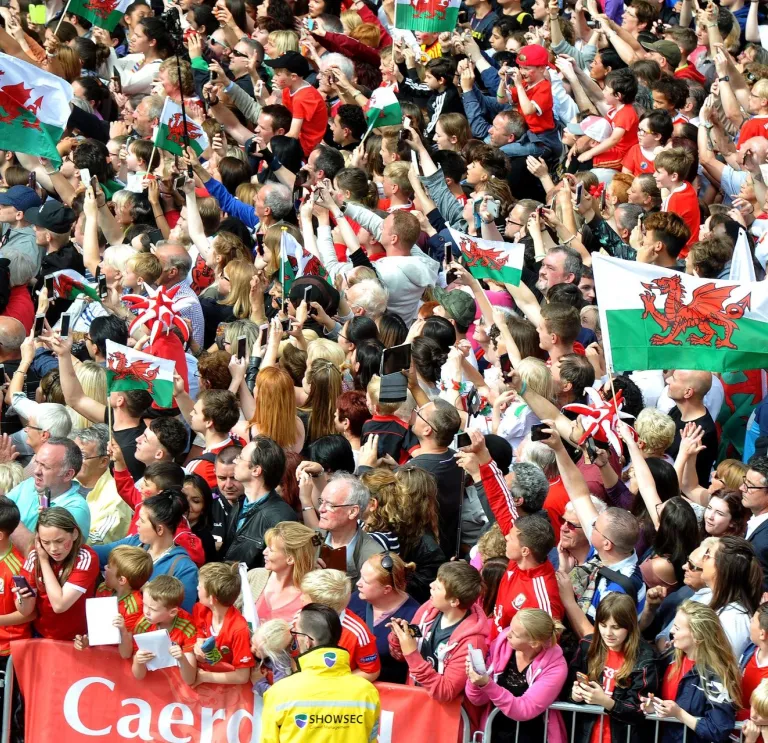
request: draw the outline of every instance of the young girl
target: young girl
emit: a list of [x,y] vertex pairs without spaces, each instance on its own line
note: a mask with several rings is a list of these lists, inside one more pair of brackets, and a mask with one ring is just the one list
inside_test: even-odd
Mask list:
[[86,599],[94,596],[99,574],[98,560],[92,549],[86,545],[73,517],[65,508],[53,507],[40,511],[36,533],[35,548],[30,551],[21,573],[33,590],[12,588],[17,597],[17,606],[21,615],[28,616],[36,609],[37,617],[33,622],[34,630],[44,638],[60,640],[74,640],[75,636],[87,633],[85,606]]
[[275,683],[283,678],[292,674],[293,668],[290,652],[292,641],[289,623],[282,619],[274,619],[261,624],[253,635],[251,649],[258,662],[251,673],[251,680],[254,685],[252,689],[261,696]]
[[[576,656],[571,666],[573,670],[571,699],[575,702],[602,706],[609,712],[607,716],[577,715],[575,740],[579,743],[592,743],[604,737],[613,741],[625,741],[630,730],[630,741],[639,740],[640,727],[637,723],[642,721],[639,698],[657,690],[658,681],[653,650],[640,636],[634,601],[626,594],[610,593],[598,604],[595,624],[599,630],[582,639]],[[588,676],[588,683],[583,679]]]
[[213,504],[212,492],[206,481],[200,476],[196,474],[185,475],[182,491],[187,497],[189,508],[187,519],[193,533],[200,538],[205,554],[205,562],[215,562],[217,553],[216,546],[211,530],[213,522],[212,510]]

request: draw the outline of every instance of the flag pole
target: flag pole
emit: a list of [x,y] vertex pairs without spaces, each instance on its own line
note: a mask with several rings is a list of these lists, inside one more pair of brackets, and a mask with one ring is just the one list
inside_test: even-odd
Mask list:
[[111,442],[113,437],[113,432],[112,409],[109,400],[109,392],[108,390],[107,401],[108,428],[109,441]]
[[70,6],[71,0],[67,0],[66,4],[62,12],[54,31],[54,35],[56,35],[64,19],[64,17]]
[[285,294],[285,261],[287,258],[287,252],[284,245],[285,234],[287,230],[287,226],[281,226],[281,245],[280,250],[281,254],[280,259],[280,279],[282,298],[282,302],[284,303],[286,299]]
[[[189,138],[184,96],[183,89],[183,84],[180,60],[180,48],[183,47],[183,33],[181,23],[181,6],[176,6],[179,13],[179,38],[177,38],[176,51],[175,57],[179,82],[180,99],[182,114],[183,130],[184,150],[185,154],[190,145]],[[191,162],[187,169],[188,177],[193,179],[194,173]]]

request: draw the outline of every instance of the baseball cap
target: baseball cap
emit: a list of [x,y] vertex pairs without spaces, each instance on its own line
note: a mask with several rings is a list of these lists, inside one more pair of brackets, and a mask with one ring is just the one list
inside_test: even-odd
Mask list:
[[472,296],[460,289],[456,289],[448,291],[439,287],[435,287],[433,292],[436,299],[452,319],[462,327],[469,327],[475,319],[476,313],[476,307],[474,298]]
[[17,185],[12,187],[5,192],[0,194],[0,206],[12,206],[18,211],[26,212],[27,209],[38,208],[42,203],[40,198],[34,190],[26,186],[21,185]]
[[35,207],[25,210],[24,219],[31,224],[58,234],[68,233],[77,218],[74,211],[60,202],[53,199],[48,199],[41,207]]
[[641,41],[641,45],[647,50],[656,52],[663,56],[674,71],[680,64],[682,56],[680,49],[675,42],[667,40],[660,40],[652,43]]
[[549,56],[547,50],[539,44],[532,44],[522,47],[517,54],[517,64],[521,67],[527,67],[548,66],[549,62]]
[[306,60],[299,52],[293,51],[288,51],[279,57],[274,59],[264,60],[264,64],[273,68],[281,69],[285,69],[304,78],[309,72],[310,68]]
[[567,126],[568,131],[578,136],[586,136],[598,142],[602,142],[610,136],[613,129],[611,124],[604,118],[596,116],[588,116],[579,123],[569,123]]

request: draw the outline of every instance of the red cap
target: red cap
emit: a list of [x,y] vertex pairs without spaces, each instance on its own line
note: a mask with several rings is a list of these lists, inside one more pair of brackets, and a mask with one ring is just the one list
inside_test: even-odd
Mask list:
[[549,65],[549,56],[547,51],[543,46],[536,44],[523,46],[517,53],[517,64],[521,67],[543,67]]

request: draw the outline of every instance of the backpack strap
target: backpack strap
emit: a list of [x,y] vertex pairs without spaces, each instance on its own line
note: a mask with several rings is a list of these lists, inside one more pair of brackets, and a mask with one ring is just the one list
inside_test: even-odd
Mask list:
[[173,561],[170,566],[169,570],[166,574],[170,576],[174,576],[175,568],[180,561],[186,555],[178,555]]
[[632,598],[636,605],[638,601],[638,591],[631,578],[604,566],[599,568],[598,575],[604,577],[608,580],[617,584],[623,589],[626,594]]

